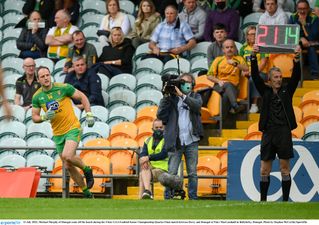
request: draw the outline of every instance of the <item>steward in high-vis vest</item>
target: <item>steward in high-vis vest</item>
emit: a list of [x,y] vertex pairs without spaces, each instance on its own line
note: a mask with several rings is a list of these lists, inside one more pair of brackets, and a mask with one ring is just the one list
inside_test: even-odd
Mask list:
[[161,120],[155,119],[153,123],[153,135],[146,139],[141,153],[139,162],[140,164],[139,195],[140,199],[153,199],[153,194],[151,191],[151,180],[155,182],[159,181],[163,186],[168,187],[175,190],[177,195],[179,195],[183,200],[185,197],[185,193],[183,190],[183,180],[178,176],[172,175],[168,173],[168,155],[167,151],[164,146],[164,140],[163,135],[164,127]]
[[60,10],[56,12],[55,17],[56,26],[51,28],[48,33],[46,37],[45,42],[48,46],[48,52],[47,56],[55,62],[59,60],[67,57],[69,44],[73,43],[72,42],[72,33],[78,29],[77,27],[72,25],[70,22],[71,17],[70,16],[68,12],[64,10]]

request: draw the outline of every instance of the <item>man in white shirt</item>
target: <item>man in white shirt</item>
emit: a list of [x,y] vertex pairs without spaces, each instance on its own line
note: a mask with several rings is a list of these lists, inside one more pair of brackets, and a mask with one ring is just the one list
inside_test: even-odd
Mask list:
[[266,25],[283,25],[288,23],[288,17],[281,7],[278,7],[278,3],[277,0],[264,0],[264,3],[266,11],[262,14],[259,20],[259,24]]
[[79,28],[75,26],[70,23],[71,17],[67,11],[63,10],[60,10],[56,12],[55,17],[56,26],[51,28],[48,33],[45,40],[45,44],[49,45],[48,50],[48,58],[52,59],[55,62],[59,60],[67,57],[69,44],[73,43],[72,42],[72,33],[77,30]]

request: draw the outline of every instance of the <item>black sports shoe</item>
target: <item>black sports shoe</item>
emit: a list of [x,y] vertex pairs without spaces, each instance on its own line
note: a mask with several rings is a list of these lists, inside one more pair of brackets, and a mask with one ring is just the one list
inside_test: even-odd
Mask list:
[[152,194],[149,190],[145,190],[142,195],[142,199],[148,199],[153,200],[153,198]]
[[182,199],[180,200],[184,200],[186,196],[186,195],[185,191],[181,189],[182,190],[175,190],[174,193],[174,199],[176,197]]
[[90,167],[89,170],[85,171],[84,170],[84,175],[86,179],[86,184],[89,189],[91,189],[93,187],[94,183],[94,179],[93,175],[92,170]]

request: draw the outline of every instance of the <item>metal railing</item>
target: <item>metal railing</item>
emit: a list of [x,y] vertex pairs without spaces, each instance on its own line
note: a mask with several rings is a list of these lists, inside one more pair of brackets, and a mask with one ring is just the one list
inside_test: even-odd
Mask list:
[[[107,151],[115,150],[124,151],[133,151],[136,155],[137,165],[135,166],[136,174],[112,174],[112,166],[111,164],[110,174],[98,175],[94,175],[94,178],[108,178],[112,179],[117,178],[134,179],[138,179],[140,167],[139,166],[139,156],[140,148],[134,147],[118,147],[114,146],[110,147],[92,146],[87,147],[77,147],[77,151],[81,150],[82,151],[100,151],[98,150]],[[62,198],[69,198],[69,176],[63,162],[62,167],[62,171],[63,169],[62,175],[45,174],[41,173],[41,178],[62,178]],[[34,147],[22,146],[24,147],[4,146],[0,146],[0,150],[27,150],[42,150],[55,150],[55,148],[51,147],[42,146]],[[227,179],[227,176],[217,175],[198,175],[198,179]],[[199,151],[203,150],[214,151],[227,150],[227,148],[223,147],[199,146]],[[184,176],[182,170],[180,175],[183,175],[183,178],[188,178],[188,175]]]

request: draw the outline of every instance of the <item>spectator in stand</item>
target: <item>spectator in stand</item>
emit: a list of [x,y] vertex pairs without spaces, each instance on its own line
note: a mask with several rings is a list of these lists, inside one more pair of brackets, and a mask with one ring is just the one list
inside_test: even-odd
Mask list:
[[180,21],[184,21],[188,23],[191,28],[194,35],[195,40],[198,42],[202,41],[203,39],[204,30],[205,26],[206,18],[206,13],[201,7],[197,5],[196,0],[183,0],[184,6],[182,10],[179,14]]
[[208,67],[210,67],[215,58],[224,54],[223,52],[222,45],[225,40],[226,40],[227,36],[227,32],[225,26],[222,24],[216,24],[213,29],[213,36],[215,40],[212,44],[208,47],[207,52]]
[[70,23],[71,18],[68,12],[64,10],[60,10],[56,12],[55,18],[56,26],[51,28],[48,33],[45,40],[45,43],[49,46],[48,51],[48,58],[52,59],[55,62],[68,56],[68,46],[71,42],[72,44],[72,33],[77,30],[78,30],[78,28]]
[[288,18],[286,14],[282,9],[281,7],[278,7],[277,0],[264,0],[265,7],[266,11],[262,14],[259,20],[259,24],[266,25],[282,25],[287,24],[288,20]]
[[[44,57],[46,56],[47,45],[45,44],[45,40],[48,30],[47,28],[40,28],[41,16],[39,12],[37,11],[33,11],[30,15],[25,27],[24,26],[19,37],[16,42],[17,44],[17,48],[21,51],[19,57],[24,59],[30,57],[34,59]],[[42,24],[44,24],[43,21]]]
[[[254,26],[248,26],[246,29],[246,41],[241,48],[239,52],[239,55],[243,57],[247,64],[249,68],[249,75],[251,75],[251,55],[253,52],[253,48],[255,43],[256,27]],[[250,78],[249,83],[249,87],[251,103],[250,113],[256,113],[260,110],[259,109],[257,105],[258,100],[260,97],[260,95],[255,86],[251,77]],[[265,81],[267,81],[268,59],[268,54],[262,53],[257,53],[256,55],[258,63],[258,66],[261,78]]]
[[124,37],[124,34],[121,27],[112,27],[109,39],[109,44],[103,48],[102,53],[98,60],[104,65],[99,66],[99,72],[105,74],[110,78],[118,74],[123,73],[132,73],[132,58],[134,54],[135,50],[131,43],[130,39]]
[[213,41],[215,40],[212,36],[213,27],[218,23],[224,24],[226,28],[228,34],[227,37],[232,40],[237,41],[238,39],[240,17],[238,12],[235,10],[227,7],[227,1],[225,0],[215,0],[215,3],[217,8],[216,10],[212,10],[208,13],[205,26],[204,37],[205,41]]
[[149,42],[150,40],[151,35],[156,26],[160,23],[161,19],[159,15],[155,12],[155,8],[154,3],[150,0],[142,0],[140,4],[136,21],[132,31],[127,37],[132,39],[132,45],[136,48],[140,45],[144,43]]
[[[78,56],[73,58],[72,62],[74,70],[66,76],[64,83],[66,83],[70,84],[82,92],[86,95],[90,103],[90,105],[99,105],[104,106],[104,103],[102,95],[101,81],[100,77],[96,74],[94,70],[88,70],[85,58],[81,57],[82,56]],[[84,108],[81,102],[73,99],[73,104],[81,110],[85,109]]]
[[80,5],[78,1],[79,0],[55,0],[56,3],[55,4],[56,11],[63,9],[67,11],[70,14],[71,20],[70,19],[71,24],[76,25],[77,25],[79,17],[80,11]]
[[110,32],[113,27],[121,27],[122,31],[123,32],[125,36],[129,33],[131,29],[131,25],[128,16],[124,13],[120,11],[120,9],[119,0],[107,0],[106,3],[107,15],[103,17],[102,21],[101,22],[99,30],[97,34],[99,35],[99,41],[106,46]]
[[55,11],[55,1],[51,0],[26,0],[24,5],[22,9],[23,14],[28,15],[29,15],[34,11],[39,11],[40,14],[42,19],[47,23],[47,27],[50,28],[54,26],[55,25],[54,21]]
[[36,65],[34,60],[31,58],[25,58],[23,62],[23,68],[25,72],[24,73],[22,77],[18,78],[15,85],[16,85],[16,90],[15,99],[14,101],[16,105],[21,105],[27,111],[30,107],[31,109],[32,101],[32,97],[35,92],[39,89],[40,85],[37,81],[35,74]]
[[[249,70],[244,59],[241,56],[235,55],[235,51],[236,47],[234,41],[230,39],[228,39],[223,42],[223,49],[224,55],[216,58],[213,62],[208,72],[208,79],[215,83],[213,89],[222,95],[222,99],[223,103],[222,111],[223,118],[227,118],[226,117],[230,108],[230,112],[233,114],[241,112],[245,109],[244,105],[239,105],[237,102],[237,98],[239,90],[239,82],[241,73],[246,74]],[[231,103],[229,108],[228,103]]]
[[172,5],[177,8],[178,6],[177,1],[175,0],[153,0],[154,4],[156,8],[156,12],[159,13],[163,20],[164,18],[165,20],[165,10],[167,6]]
[[72,58],[77,57],[81,56],[85,59],[86,63],[88,69],[92,67],[92,65],[96,63],[97,58],[97,54],[96,49],[94,45],[87,42],[85,36],[83,32],[79,30],[76,30],[72,35],[73,46],[69,48],[68,52],[68,56],[65,64],[63,70],[64,73],[69,73],[75,70],[72,66]]
[[[241,17],[243,18],[247,15],[251,13],[252,13],[253,1],[251,0],[228,0],[227,3],[228,8],[234,9],[238,11]],[[213,3],[211,9],[215,10],[216,9],[216,5],[214,4]]]
[[164,62],[164,63],[174,58],[173,54],[174,55],[186,56],[186,52],[195,47],[196,41],[189,25],[185,21],[181,21],[178,17],[176,6],[170,5],[165,8],[165,21],[161,22],[155,29],[152,35],[149,47],[153,53],[147,55],[142,58],[148,58],[153,57],[158,58]]
[[319,71],[318,56],[316,52],[316,48],[319,44],[319,20],[317,16],[313,13],[311,11],[309,3],[307,0],[298,0],[296,7],[297,8],[297,12],[291,15],[289,22],[291,24],[300,24],[300,40],[302,49],[307,49],[307,56],[309,63],[310,67],[311,79],[318,80],[319,78]]
[[[253,3],[253,12],[260,12],[264,13],[265,11],[265,0],[254,0]],[[284,11],[288,11],[291,9],[284,7],[287,5],[287,6],[289,5],[285,3],[291,1],[295,1],[293,0],[278,0],[277,3],[278,3],[278,7],[283,9]]]

